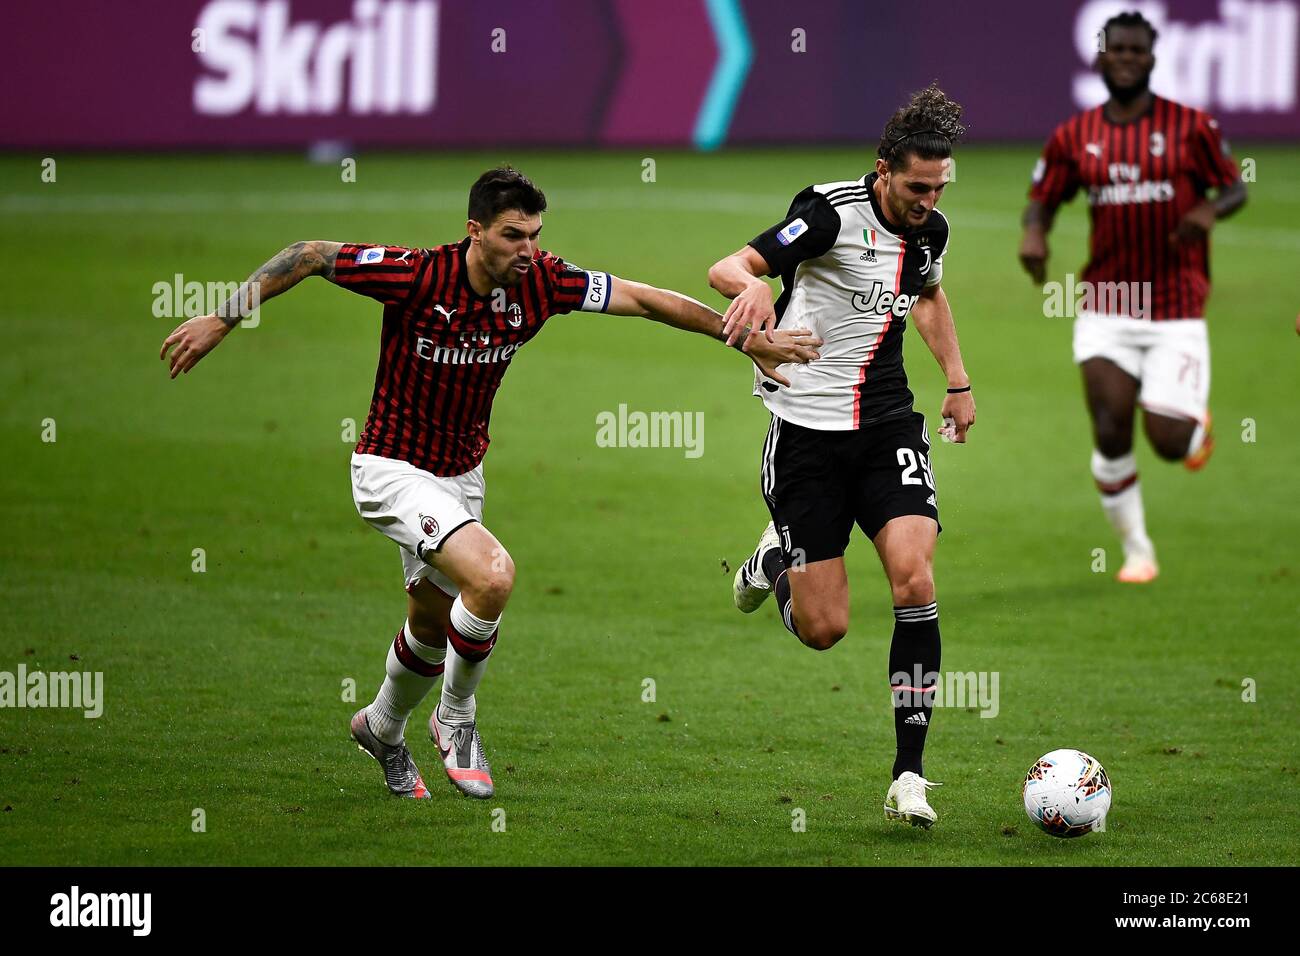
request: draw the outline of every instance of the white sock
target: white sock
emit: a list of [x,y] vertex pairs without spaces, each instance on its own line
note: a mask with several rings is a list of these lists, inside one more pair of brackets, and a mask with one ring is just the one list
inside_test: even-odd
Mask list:
[[1144,509],[1137,474],[1136,458],[1132,452],[1115,459],[1107,458],[1094,449],[1091,462],[1091,469],[1100,493],[1102,508],[1111,525],[1120,537],[1126,558],[1135,554],[1154,560],[1154,547],[1146,531]]
[[476,616],[465,607],[459,594],[453,603],[450,614],[451,630],[448,635],[447,664],[442,691],[439,718],[449,723],[464,723],[474,721],[476,713],[475,691],[485,671],[500,620],[485,620]]
[[1197,422],[1187,450],[1184,457],[1190,457],[1201,449],[1207,434],[1206,424],[1204,420]]
[[372,732],[383,742],[394,746],[403,740],[405,727],[411,713],[432,688],[444,666],[445,649],[428,646],[414,639],[407,621],[390,646],[386,664],[386,676],[374,700],[367,708],[367,721]]

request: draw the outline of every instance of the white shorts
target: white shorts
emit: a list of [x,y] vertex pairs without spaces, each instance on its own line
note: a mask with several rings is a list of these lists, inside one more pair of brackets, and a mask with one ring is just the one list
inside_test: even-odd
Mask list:
[[481,521],[485,487],[481,464],[468,472],[454,477],[440,477],[402,461],[354,452],[351,458],[351,477],[354,502],[361,517],[371,526],[398,544],[402,560],[405,586],[408,591],[425,577],[450,596],[455,596],[459,590],[453,582],[426,560],[439,550],[450,533],[472,521]]
[[1156,414],[1204,422],[1207,416],[1210,379],[1210,369],[1207,327],[1204,319],[1189,319],[1153,321],[1081,312],[1074,322],[1073,353],[1076,365],[1096,356],[1109,360],[1140,382],[1139,405]]

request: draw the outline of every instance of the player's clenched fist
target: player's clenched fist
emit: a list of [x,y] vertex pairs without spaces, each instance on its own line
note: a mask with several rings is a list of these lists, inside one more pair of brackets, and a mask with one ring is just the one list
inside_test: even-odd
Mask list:
[[975,424],[976,408],[972,392],[965,392],[947,395],[940,412],[945,422],[945,430],[941,430],[941,434],[950,441],[958,443],[965,443],[967,430]]
[[164,340],[160,353],[160,359],[169,361],[170,378],[174,379],[179,373],[186,373],[221,341],[232,328],[215,314],[191,318],[180,325]]

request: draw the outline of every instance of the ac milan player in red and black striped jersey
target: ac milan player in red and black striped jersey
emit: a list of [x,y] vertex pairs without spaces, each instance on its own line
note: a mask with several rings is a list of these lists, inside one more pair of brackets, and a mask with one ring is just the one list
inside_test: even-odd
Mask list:
[[1140,13],[1124,13],[1105,22],[1096,64],[1111,96],[1103,105],[1077,114],[1055,129],[1034,172],[1019,259],[1036,283],[1043,283],[1048,252],[1046,237],[1059,206],[1084,190],[1091,215],[1090,257],[1080,282],[1066,285],[1075,310],[1074,357],[1082,372],[1095,443],[1091,466],[1106,516],[1122,540],[1125,560],[1117,579],[1135,583],[1151,581],[1158,573],[1154,547],[1147,533],[1133,447],[1134,412],[1141,406],[1146,434],[1160,457],[1201,469],[1214,447],[1208,405],[1209,357],[1204,312],[1210,286],[1208,235],[1217,221],[1243,206],[1247,193],[1216,122],[1208,114],[1153,94],[1149,88],[1157,31]]
[[[388,651],[386,676],[374,701],[352,717],[351,732],[358,745],[381,764],[389,791],[404,797],[425,798],[429,793],[404,741],[407,719],[441,675],[444,687],[429,724],[450,782],[469,797],[488,798],[495,791],[476,724],[476,690],[497,637],[499,621],[513,587],[514,564],[504,547],[481,523],[484,488],[481,463],[489,444],[488,425],[493,397],[515,353],[537,334],[548,317],[577,310],[643,317],[722,340],[723,316],[687,296],[581,268],[537,248],[546,196],[518,171],[505,167],[486,171],[470,190],[466,237],[459,242],[430,248],[321,241],[297,242],[264,264],[217,313],[186,321],[164,340],[161,356],[170,359],[171,376],[188,371],[255,307],[313,274],[384,303],[380,356],[370,413],[352,458],[353,496],[361,517],[400,546],[409,613]],[[754,331],[745,338],[742,349],[765,375],[785,383],[776,366],[813,360],[821,341],[805,330],[771,334]]]

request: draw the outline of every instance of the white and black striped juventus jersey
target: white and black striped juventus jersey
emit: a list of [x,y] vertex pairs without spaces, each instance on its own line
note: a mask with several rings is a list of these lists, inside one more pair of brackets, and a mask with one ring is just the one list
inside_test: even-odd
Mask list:
[[903,367],[902,345],[907,316],[924,287],[939,284],[950,232],[946,218],[936,208],[922,226],[895,231],[889,227],[872,188],[878,176],[874,171],[861,179],[810,186],[796,195],[785,218],[748,243],[766,260],[771,275],[780,275],[783,289],[775,305],[779,329],[806,328],[824,340],[819,359],[809,364],[785,364],[779,369],[792,384],[785,388],[756,372],[755,392],[777,417],[805,427],[823,430],[851,430],[911,411],[913,398]]

